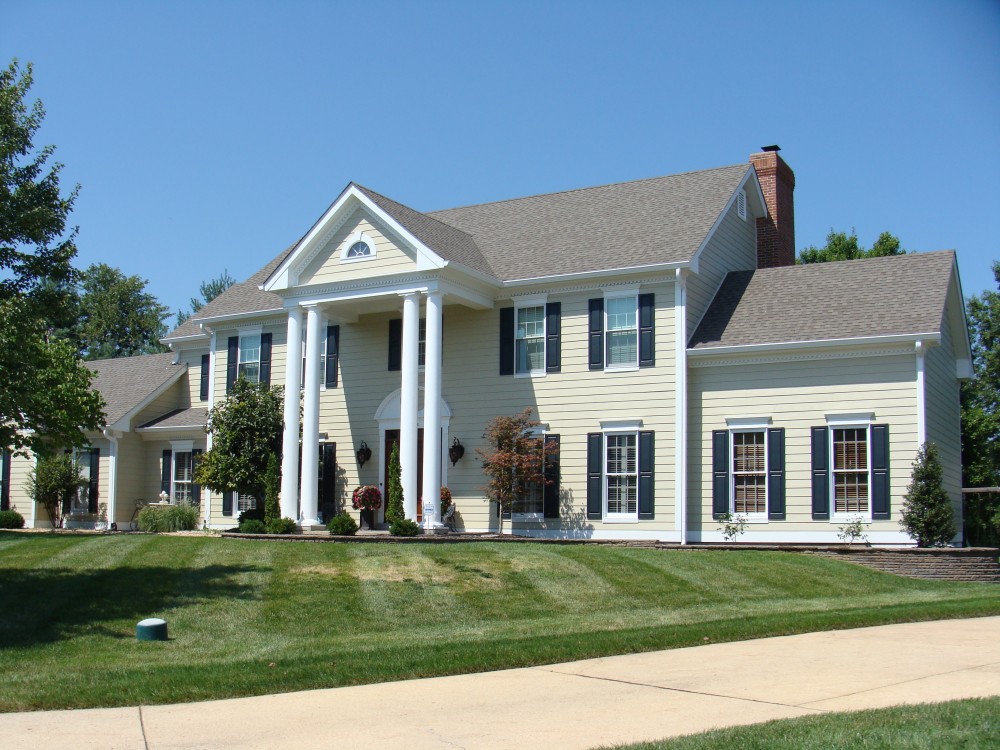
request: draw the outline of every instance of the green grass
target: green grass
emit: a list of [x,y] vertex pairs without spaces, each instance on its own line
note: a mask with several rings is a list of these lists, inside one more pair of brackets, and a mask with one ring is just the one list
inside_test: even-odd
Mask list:
[[[1000,614],[1000,586],[903,579],[845,563],[801,554],[754,551],[681,552],[619,547],[528,544],[327,544],[145,535],[54,535],[0,531],[0,711],[179,702],[488,670],[792,633],[908,621]],[[135,622],[151,615],[167,619],[171,641],[136,642]]]
[[1000,697],[909,706],[772,721],[761,724],[723,729],[656,742],[613,746],[617,750],[718,750],[736,748],[747,750],[939,750],[955,748],[974,750],[1000,747]]

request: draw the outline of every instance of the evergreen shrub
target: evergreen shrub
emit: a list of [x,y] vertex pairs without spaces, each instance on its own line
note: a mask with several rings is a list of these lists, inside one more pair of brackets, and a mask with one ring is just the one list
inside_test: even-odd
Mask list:
[[420,528],[418,524],[410,519],[401,518],[393,521],[390,526],[390,534],[395,536],[412,537],[418,535]]
[[20,529],[24,527],[25,522],[23,516],[15,511],[10,510],[6,511],[0,511],[0,529]]
[[286,535],[295,533],[298,528],[297,524],[293,519],[278,517],[270,520],[265,523],[267,533],[272,534]]
[[338,535],[351,536],[355,535],[359,527],[357,522],[347,512],[343,512],[335,516],[327,523],[327,528],[331,534]]
[[238,528],[240,533],[249,534],[263,534],[267,533],[267,529],[263,521],[254,518],[250,518],[241,522]]
[[917,547],[946,546],[957,532],[951,500],[943,487],[943,473],[936,445],[925,442],[918,451],[913,467],[910,484],[904,500],[900,523],[903,528],[917,543]]

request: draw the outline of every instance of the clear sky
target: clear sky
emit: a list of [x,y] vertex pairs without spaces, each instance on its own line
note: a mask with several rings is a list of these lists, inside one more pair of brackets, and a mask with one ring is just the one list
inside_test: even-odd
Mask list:
[[910,250],[956,249],[966,295],[994,286],[989,265],[1000,256],[1000,2],[993,0],[826,2],[588,2],[467,0],[463,2],[159,1],[0,0],[0,54],[35,63],[34,96],[43,100],[48,114],[36,145],[55,144],[66,187],[83,186],[72,219],[80,227],[78,266],[102,261],[150,280],[149,289],[173,309],[186,306],[201,282],[226,270],[241,281],[299,238],[352,179],[419,210],[431,210],[745,162],[760,146],[777,143],[796,174],[796,248],[823,243],[829,229],[856,230],[865,247],[888,229]]

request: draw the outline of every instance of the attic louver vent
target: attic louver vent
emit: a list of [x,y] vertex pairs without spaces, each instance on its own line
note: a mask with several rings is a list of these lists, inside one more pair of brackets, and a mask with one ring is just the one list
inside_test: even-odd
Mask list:
[[737,195],[736,203],[738,215],[741,219],[746,220],[746,193],[744,190],[740,190]]

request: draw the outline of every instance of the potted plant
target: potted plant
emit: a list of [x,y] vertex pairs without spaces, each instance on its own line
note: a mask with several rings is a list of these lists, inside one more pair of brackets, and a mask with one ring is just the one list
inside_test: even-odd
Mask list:
[[381,507],[382,498],[380,490],[376,486],[370,485],[356,487],[353,493],[352,500],[353,508],[361,511],[361,516],[362,522],[366,523],[368,529],[374,529],[374,524],[375,510]]

